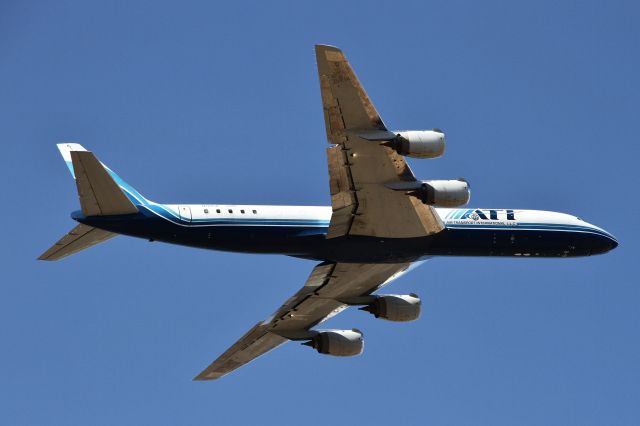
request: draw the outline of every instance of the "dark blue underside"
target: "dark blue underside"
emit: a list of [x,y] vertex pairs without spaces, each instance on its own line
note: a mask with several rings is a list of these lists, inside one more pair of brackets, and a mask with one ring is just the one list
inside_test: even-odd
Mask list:
[[596,231],[540,227],[527,227],[535,229],[520,229],[516,227],[505,229],[457,226],[448,228],[434,236],[415,238],[389,239],[353,236],[330,239],[325,238],[327,228],[323,226],[264,224],[255,225],[222,223],[184,226],[143,210],[134,215],[86,217],[76,211],[72,217],[80,222],[117,233],[151,240],[207,249],[252,253],[273,253],[326,261],[374,263],[379,262],[398,262],[413,261],[426,256],[517,256],[550,257],[584,256],[602,253],[613,248],[618,244],[607,236]]

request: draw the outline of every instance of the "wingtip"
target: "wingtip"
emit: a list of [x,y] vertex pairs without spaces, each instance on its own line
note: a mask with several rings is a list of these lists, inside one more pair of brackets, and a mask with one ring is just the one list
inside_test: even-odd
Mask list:
[[192,379],[192,381],[211,381],[219,379],[219,378],[223,376],[211,377],[210,376],[203,374],[199,374]]
[[222,377],[227,374],[208,367],[196,375],[192,380],[195,381],[209,381],[216,380]]
[[327,65],[332,62],[347,62],[345,55],[343,51],[337,47],[329,45],[320,44],[316,44],[315,47],[316,60],[318,68],[320,75],[326,74],[329,70]]
[[316,51],[324,51],[329,50],[342,52],[343,51],[339,48],[335,46],[326,44],[316,44],[315,47]]

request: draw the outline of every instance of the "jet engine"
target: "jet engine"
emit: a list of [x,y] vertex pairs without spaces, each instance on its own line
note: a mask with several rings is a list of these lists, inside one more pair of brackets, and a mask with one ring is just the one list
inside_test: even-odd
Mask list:
[[441,130],[437,129],[431,130],[409,131],[403,131],[395,132],[397,137],[382,144],[392,148],[401,155],[416,158],[436,158],[443,155],[445,148],[445,135]]
[[419,318],[421,310],[421,299],[414,293],[407,295],[386,295],[376,296],[375,300],[370,304],[359,309],[372,313],[377,318],[385,319],[390,321],[403,322],[412,321]]
[[317,349],[318,353],[336,356],[354,356],[362,353],[364,344],[362,333],[356,329],[350,330],[326,330],[319,332],[309,341],[302,344]]
[[425,204],[441,207],[458,207],[467,204],[470,199],[470,190],[468,182],[461,180],[442,180],[424,181],[420,182],[420,186],[409,191],[408,194],[417,197]]

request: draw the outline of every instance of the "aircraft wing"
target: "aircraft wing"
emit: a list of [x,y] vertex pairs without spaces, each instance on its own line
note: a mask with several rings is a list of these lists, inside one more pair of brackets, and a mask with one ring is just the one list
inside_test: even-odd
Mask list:
[[412,182],[416,180],[405,159],[391,148],[381,145],[379,141],[389,136],[389,132],[354,72],[342,51],[334,46],[316,45],[316,54],[327,137],[329,143],[334,145],[327,150],[330,185],[333,212],[327,237],[332,238],[347,235],[358,235],[395,238],[425,236],[439,232],[445,227],[434,209],[402,191],[395,191],[384,185],[400,182]]
[[385,264],[354,264],[324,262],[315,267],[302,288],[282,305],[271,317],[257,324],[217,359],[197,376],[193,380],[207,380],[218,379],[289,340],[309,340],[316,334],[311,328],[335,315],[345,309],[349,303],[357,302],[358,298],[369,295],[409,270],[411,263]]

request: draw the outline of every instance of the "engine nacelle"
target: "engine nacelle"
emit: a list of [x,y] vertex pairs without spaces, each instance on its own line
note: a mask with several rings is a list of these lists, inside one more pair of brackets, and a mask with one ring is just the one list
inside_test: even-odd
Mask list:
[[374,302],[366,306],[359,309],[372,313],[376,318],[381,318],[391,321],[402,322],[413,321],[419,318],[421,311],[421,299],[414,293],[407,295],[385,295],[377,296]]
[[443,132],[438,129],[432,130],[406,131],[395,132],[397,135],[395,139],[385,143],[386,146],[390,146],[400,154],[404,156],[419,158],[434,158],[442,156],[445,150],[445,136]]
[[462,206],[468,203],[470,199],[470,190],[468,182],[461,180],[435,180],[433,181],[422,181],[419,187],[410,191],[409,194],[418,198],[425,204],[441,207],[457,207]]
[[302,344],[315,348],[318,353],[336,356],[353,356],[361,354],[363,350],[364,342],[362,333],[356,329],[350,330],[325,330],[320,332],[311,340]]

